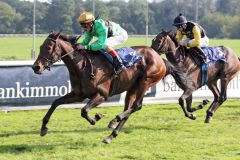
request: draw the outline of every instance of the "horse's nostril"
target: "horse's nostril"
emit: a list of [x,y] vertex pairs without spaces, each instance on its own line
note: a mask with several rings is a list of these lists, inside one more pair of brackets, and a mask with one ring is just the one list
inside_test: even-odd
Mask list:
[[35,72],[36,71],[40,70],[40,66],[32,66],[32,68]]

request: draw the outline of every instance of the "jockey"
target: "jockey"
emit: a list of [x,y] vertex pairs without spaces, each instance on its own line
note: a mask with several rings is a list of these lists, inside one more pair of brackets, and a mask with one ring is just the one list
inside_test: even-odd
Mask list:
[[[125,68],[123,64],[122,60],[118,55],[114,48],[113,47],[117,45],[119,45],[123,43],[128,40],[128,35],[126,31],[122,28],[121,29],[120,25],[111,21],[100,19],[95,19],[94,15],[90,12],[84,12],[79,16],[78,20],[84,33],[84,39],[75,48],[79,50],[84,49],[95,51],[97,51],[103,49],[105,50],[112,56],[113,60],[113,65],[115,73],[118,74]],[[98,39],[94,42],[90,44],[89,44],[93,37],[97,37]]]
[[[199,55],[200,59],[202,60],[202,63],[206,63],[206,58],[201,48],[199,47],[207,47],[209,43],[209,40],[204,29],[198,24],[193,22],[187,21],[186,17],[185,17],[180,13],[174,20],[173,26],[177,27],[177,37],[176,37],[179,44],[179,45],[192,48],[193,47],[194,47],[198,50],[201,55]],[[183,39],[183,36],[186,36],[186,39]]]

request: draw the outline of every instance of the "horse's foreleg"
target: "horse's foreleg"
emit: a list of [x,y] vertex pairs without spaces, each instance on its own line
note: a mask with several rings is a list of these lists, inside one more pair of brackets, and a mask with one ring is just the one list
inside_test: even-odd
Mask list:
[[188,113],[189,112],[193,112],[195,110],[191,107],[192,103],[192,93],[190,96],[186,98],[186,104]]
[[208,99],[204,99],[197,107],[193,108],[191,108],[195,111],[202,109],[210,102]]
[[203,106],[206,106],[209,102],[210,101],[206,99],[201,102],[197,107],[193,107],[191,106],[192,104],[192,95],[187,98],[186,99],[187,111],[190,112],[194,112],[203,108],[205,107]]
[[46,126],[52,114],[59,105],[63,104],[67,104],[75,102],[80,102],[84,100],[85,99],[78,96],[76,96],[74,92],[71,92],[67,94],[66,95],[55,100],[52,104],[50,108],[44,117],[42,121],[42,125],[40,135],[43,136],[47,134],[48,128]]
[[[195,120],[196,118],[197,117],[193,114],[188,112],[186,108],[184,106],[184,101],[190,96],[191,96],[193,91],[191,90],[185,90],[181,97],[179,99],[179,104],[181,107],[186,117],[191,118],[189,119]],[[190,100],[189,98],[188,100]]]
[[96,121],[100,120],[102,117],[102,115],[98,113],[97,112],[94,118],[94,119],[89,116],[88,113],[90,109],[94,108],[99,105],[105,101],[105,98],[101,95],[99,93],[97,94],[91,99],[90,100],[81,110],[81,116],[87,120],[91,125],[95,125]]

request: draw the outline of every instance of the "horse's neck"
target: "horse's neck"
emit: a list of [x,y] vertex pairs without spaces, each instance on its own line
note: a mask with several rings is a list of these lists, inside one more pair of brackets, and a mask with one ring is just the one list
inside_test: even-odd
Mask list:
[[185,70],[189,70],[195,66],[195,64],[190,56],[186,53],[186,49],[182,48],[180,51],[179,48],[176,46],[178,45],[176,40],[175,37],[176,36],[167,36],[166,43],[167,51],[166,58],[175,66],[183,68]]
[[[60,40],[60,44],[62,49],[62,59],[65,64],[67,67],[69,71],[69,72],[73,70],[77,69],[76,66],[77,61],[76,58],[77,57],[77,59],[79,59],[83,62],[85,58],[84,57],[84,56],[79,53],[77,53],[77,56],[75,55],[76,53],[74,52],[76,52],[73,48],[71,44],[62,40]],[[83,66],[83,63],[78,63],[78,66]]]
[[166,58],[172,63],[176,66],[182,67],[187,69],[187,70],[194,66],[194,62],[192,60],[188,55],[189,54],[187,54],[185,49],[180,50],[176,47],[174,43],[173,42],[169,44],[168,53],[166,54]]
[[176,48],[177,49],[173,41],[169,38],[167,42],[168,42],[168,47],[166,57],[171,63],[178,64],[180,61],[180,54],[176,52]]
[[64,57],[68,55],[72,55],[74,50],[71,44],[62,40],[59,40],[61,47],[62,51],[62,55],[61,53],[62,57]]

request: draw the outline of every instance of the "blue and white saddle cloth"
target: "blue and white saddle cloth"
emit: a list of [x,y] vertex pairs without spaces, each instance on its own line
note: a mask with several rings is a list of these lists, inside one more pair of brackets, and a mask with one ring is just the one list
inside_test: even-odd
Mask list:
[[[138,62],[141,60],[142,60],[142,56],[138,54],[135,50],[129,47],[126,47],[116,50],[119,56],[122,60],[125,67],[129,67]],[[107,59],[112,63],[113,63],[113,59],[112,58],[106,51],[102,49],[103,50],[100,50]]]
[[210,47],[202,48],[203,51],[205,55],[210,63],[214,63],[219,60],[224,61],[222,62],[226,62],[226,58],[221,48],[222,47],[218,47],[216,46],[214,47]]
[[226,58],[223,51],[222,51],[221,47],[220,47],[214,46],[216,47],[210,47],[202,48],[203,52],[204,52],[205,56],[207,59],[207,64],[202,65],[201,68],[202,73],[201,76],[201,86],[204,86],[206,84],[207,80],[207,71],[209,66],[210,66],[219,60],[222,60],[220,61],[226,62]]

